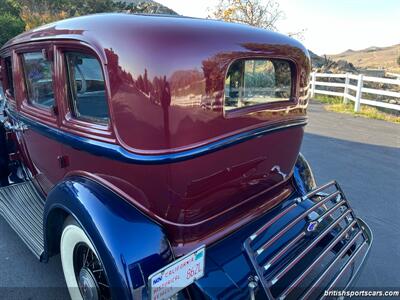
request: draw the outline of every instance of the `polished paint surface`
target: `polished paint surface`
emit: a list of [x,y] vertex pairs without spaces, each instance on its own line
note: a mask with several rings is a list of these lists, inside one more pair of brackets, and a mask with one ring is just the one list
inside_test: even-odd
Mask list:
[[[28,150],[33,142],[30,136],[37,135],[38,129],[45,133],[41,139],[59,141],[60,155],[40,155],[42,161],[37,161],[38,153],[30,157],[31,173],[39,178],[45,174],[43,191],[48,191],[62,178],[77,175],[96,180],[136,206],[150,217],[164,226],[172,246],[178,255],[186,253],[201,243],[210,244],[264,213],[288,197],[293,188],[289,182],[302,140],[306,118],[307,90],[310,67],[308,52],[299,42],[282,35],[248,26],[214,21],[176,17],[142,16],[119,14],[102,14],[60,21],[23,34],[10,41],[0,51],[2,57],[12,55],[17,88],[16,109],[19,115],[33,127],[20,135]],[[290,101],[273,103],[227,112],[223,111],[225,73],[234,60],[248,57],[286,59],[294,65],[292,97]],[[66,86],[66,68],[62,53],[70,50],[83,52],[97,56],[103,67],[111,119],[108,125],[89,123],[72,117]],[[49,110],[34,108],[26,99],[19,56],[32,48],[43,49],[47,57],[53,61],[56,106]],[[152,165],[144,165],[135,161],[150,161]],[[47,167],[59,164],[58,168]]]

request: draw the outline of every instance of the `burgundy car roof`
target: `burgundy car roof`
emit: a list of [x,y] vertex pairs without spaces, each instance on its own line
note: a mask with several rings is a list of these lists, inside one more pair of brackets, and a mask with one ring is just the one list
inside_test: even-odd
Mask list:
[[246,25],[229,23],[215,20],[163,15],[148,15],[116,13],[103,13],[67,19],[44,25],[19,35],[7,42],[0,51],[14,45],[35,41],[40,41],[54,39],[74,39],[86,42],[93,43],[93,42],[106,48],[110,46],[107,42],[109,36],[120,36],[123,42],[129,44],[132,42],[127,38],[131,35],[142,36],[147,33],[167,32],[187,35],[185,36],[194,38],[196,34],[216,32],[216,33],[240,36],[244,34],[245,36],[250,37],[255,34],[262,34],[269,44],[281,44],[284,40],[284,44],[300,48],[304,48],[300,43],[293,39],[277,33],[260,29]]

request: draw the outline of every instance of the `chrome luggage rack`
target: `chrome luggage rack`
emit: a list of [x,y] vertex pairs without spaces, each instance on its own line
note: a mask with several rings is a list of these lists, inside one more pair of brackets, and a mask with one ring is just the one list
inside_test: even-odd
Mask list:
[[346,289],[350,285],[368,253],[372,242],[372,234],[367,225],[361,220],[356,218],[341,189],[337,183],[333,181],[316,189],[287,206],[278,213],[244,242],[244,247],[257,274],[258,279],[269,299],[313,299],[324,298],[324,291],[334,288]]

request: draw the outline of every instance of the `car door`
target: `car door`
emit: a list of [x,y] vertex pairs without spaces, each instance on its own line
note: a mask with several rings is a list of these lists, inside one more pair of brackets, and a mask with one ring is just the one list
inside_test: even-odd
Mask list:
[[54,138],[60,135],[57,110],[55,65],[51,55],[53,45],[46,43],[40,43],[33,46],[25,46],[16,50],[14,54],[15,66],[14,74],[18,92],[16,93],[19,119],[20,124],[27,128],[18,132],[20,139],[21,148],[26,151],[25,156],[31,161],[31,171],[45,192],[52,188],[65,175],[65,170],[60,162],[62,145]]
[[[55,50],[56,60],[60,62],[60,67],[58,74],[60,81],[60,88],[65,90],[59,94],[64,99],[60,102],[60,109],[61,129],[68,134],[73,135],[78,142],[89,141],[94,144],[98,142],[104,142],[113,143],[115,140],[112,129],[109,111],[108,97],[109,93],[107,89],[106,78],[103,68],[103,62],[96,52],[78,43],[71,42],[58,42],[56,52]],[[82,171],[93,173],[102,172],[101,170],[108,170],[100,156],[94,155],[80,149],[72,144],[67,143],[63,145],[63,157],[66,161],[68,174],[71,174]]]

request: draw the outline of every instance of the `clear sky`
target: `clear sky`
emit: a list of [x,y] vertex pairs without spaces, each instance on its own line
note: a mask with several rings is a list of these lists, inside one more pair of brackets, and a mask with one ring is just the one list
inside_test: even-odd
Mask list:
[[[388,46],[400,43],[400,0],[277,0],[286,17],[278,23],[278,29],[284,33],[305,30],[303,43],[311,50],[319,54],[334,54],[342,52],[348,49],[358,50],[373,46]],[[197,17],[207,17],[209,7],[214,7],[218,0],[155,0],[183,15]]]

